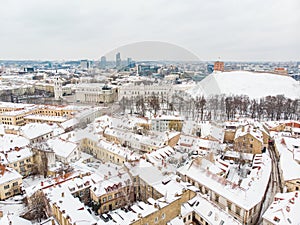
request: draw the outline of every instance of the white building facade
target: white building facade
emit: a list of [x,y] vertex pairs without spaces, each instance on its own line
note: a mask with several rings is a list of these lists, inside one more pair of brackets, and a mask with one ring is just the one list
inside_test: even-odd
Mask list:
[[113,86],[108,86],[103,84],[95,83],[85,83],[84,84],[80,84],[76,87],[75,94],[76,102],[100,103],[111,103],[117,100],[118,96],[118,88]]
[[139,84],[130,83],[122,86],[119,89],[119,94],[118,99],[119,101],[124,97],[131,99],[138,97],[142,97],[146,98],[154,95],[161,98],[170,99],[173,93],[173,86],[169,84],[158,84],[144,85],[143,83]]
[[63,95],[62,81],[59,77],[55,77],[54,84],[54,92],[55,100],[59,100],[62,99]]

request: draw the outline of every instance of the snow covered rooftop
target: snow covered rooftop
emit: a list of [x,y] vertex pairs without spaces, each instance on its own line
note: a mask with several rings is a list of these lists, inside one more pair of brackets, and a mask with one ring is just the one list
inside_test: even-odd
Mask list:
[[184,119],[182,117],[170,115],[160,115],[158,116],[157,116],[153,118],[152,117],[152,121],[156,120],[160,120],[173,121],[171,120],[183,121]]
[[102,140],[101,139],[98,143],[98,147],[102,148],[103,149],[107,150],[115,154],[125,158],[129,160],[137,160],[139,157],[139,155],[131,150],[128,149],[113,143]]
[[150,163],[145,161],[146,160],[140,160],[139,162],[135,163],[130,163],[132,164],[126,163],[125,165],[129,168],[132,175],[134,176],[138,176],[143,180],[150,185],[153,185],[161,182],[164,178],[164,177],[161,171],[155,167]]
[[178,198],[178,196],[182,194],[183,191],[186,187],[183,182],[177,182],[175,177],[174,176],[172,177],[165,177],[162,181],[157,183],[153,185],[153,188],[161,194],[163,195],[163,198],[165,202],[169,203],[173,201]]
[[84,225],[89,225],[96,224],[97,222],[89,212],[85,209],[84,204],[80,202],[79,198],[74,198],[68,188],[64,186],[58,187],[60,186],[53,186],[53,187],[46,189],[44,189],[45,194],[52,204],[54,204],[58,207],[61,212],[64,212],[64,217],[69,217],[69,221],[73,224]]
[[213,203],[199,195],[197,195],[197,196],[182,205],[181,210],[183,216],[191,211],[193,211],[210,224],[213,225],[242,225],[239,221],[235,219],[219,207]]
[[175,153],[174,149],[169,146],[165,146],[165,147],[155,150],[157,151],[153,151],[150,153],[146,154],[147,159],[151,162],[154,163],[161,162],[162,160],[166,161],[171,155],[175,154]]
[[79,123],[77,119],[76,118],[72,118],[72,119],[67,120],[61,123],[60,125],[63,129],[67,129],[76,125]]
[[21,179],[22,177],[18,172],[11,168],[7,167],[1,167],[0,174],[0,184],[4,184],[11,181]]
[[30,143],[29,140],[21,136],[10,134],[4,134],[4,136],[2,137],[0,137],[0,151],[4,151],[5,152],[15,148],[16,147],[17,147],[21,148],[26,146]]
[[10,214],[6,214],[1,218],[0,216],[0,224],[7,225],[32,225],[32,223],[28,220],[22,218],[16,215],[12,214],[8,213]]
[[199,162],[197,163],[193,161],[192,162],[181,167],[177,170],[179,174],[185,175],[207,187],[218,194],[240,206],[245,209],[249,209],[253,207],[261,201],[264,195],[269,180],[271,169],[271,160],[267,154],[260,155],[255,155],[254,160],[255,163],[252,168],[251,173],[247,175],[247,177],[243,179],[241,185],[236,184],[222,177],[215,174],[213,170],[209,170],[200,166]]
[[[123,130],[115,128],[106,128],[104,132],[107,135],[113,136],[118,138],[122,140],[127,140],[128,142],[135,143],[143,144],[158,147],[156,148],[163,147],[165,143],[165,142],[167,139],[167,137],[165,133],[160,133],[160,136],[159,134],[148,136],[136,134],[132,132],[126,131],[128,130]],[[171,135],[178,134],[180,134],[177,132],[169,132],[169,138],[171,138]]]
[[120,173],[119,175],[115,176],[102,180],[97,183],[93,185],[92,184],[91,191],[98,197],[109,192],[114,189],[112,188],[116,186],[119,188],[129,185],[132,182],[128,173],[124,173],[122,174]]
[[51,139],[47,141],[48,144],[50,148],[52,148],[56,155],[60,156],[61,157],[66,158],[77,148],[77,144],[73,143],[74,142],[65,141],[61,139],[57,138],[53,139]]
[[299,212],[300,206],[300,191],[295,191],[297,192],[282,193],[278,193],[276,194],[273,202],[266,211],[263,216],[263,219],[268,221],[273,224],[281,225],[292,224],[299,224],[300,220],[300,216]]
[[235,139],[241,137],[245,136],[245,135],[249,134],[256,139],[262,143],[263,143],[263,136],[261,131],[252,125],[245,125],[247,126],[243,126],[237,129],[235,135]]
[[12,163],[23,160],[32,156],[33,156],[33,153],[30,148],[24,147],[26,148],[18,148],[18,149],[7,152],[6,155],[7,163]]
[[27,124],[22,127],[21,128],[21,134],[25,136],[25,137],[29,139],[33,139],[44,135],[52,132],[52,129],[50,125],[42,123],[31,123]]
[[24,109],[29,107],[33,107],[36,105],[32,104],[16,103],[4,102],[0,102],[0,108],[7,108],[20,109]]
[[111,217],[112,215],[113,220],[109,220],[108,222],[104,222],[103,220],[99,220],[97,224],[98,225],[104,225],[102,224],[110,225],[125,224],[131,224],[132,222],[140,220],[141,217],[145,217],[153,213],[159,209],[150,204],[142,202],[136,202],[135,204],[130,207],[133,209],[125,212],[123,209],[118,209],[110,213]]
[[67,119],[66,117],[62,116],[51,116],[41,115],[35,114],[32,114],[25,116],[24,119],[35,120],[47,121],[51,121],[61,123],[66,121]]
[[282,172],[283,178],[286,181],[292,180],[300,178],[300,164],[296,161],[294,155],[293,155],[295,151],[296,155],[296,159],[298,155],[298,151],[300,148],[300,138],[298,138],[288,137],[279,135],[275,137],[275,144],[278,151],[280,155],[280,164]]
[[234,71],[230,72],[215,72],[211,74],[205,78],[197,85],[193,88],[187,91],[194,97],[202,95],[206,96],[223,94],[228,95],[247,95],[251,98],[257,98],[264,97],[270,95],[278,95],[282,94],[292,99],[299,98],[300,92],[299,83],[291,77],[287,76],[267,73],[259,73],[243,71]]

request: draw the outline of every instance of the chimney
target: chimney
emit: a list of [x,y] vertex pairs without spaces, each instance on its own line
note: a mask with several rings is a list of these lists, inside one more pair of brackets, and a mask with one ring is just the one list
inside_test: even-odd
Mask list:
[[5,165],[0,164],[0,174],[3,175],[4,175],[6,169]]
[[4,217],[3,216],[3,212],[4,211],[0,210],[0,218]]
[[56,225],[55,222],[54,218],[53,220],[52,218],[51,223],[52,225]]
[[61,193],[62,198],[64,198],[64,192]]
[[44,186],[44,182],[42,180],[41,182],[41,186],[43,187]]

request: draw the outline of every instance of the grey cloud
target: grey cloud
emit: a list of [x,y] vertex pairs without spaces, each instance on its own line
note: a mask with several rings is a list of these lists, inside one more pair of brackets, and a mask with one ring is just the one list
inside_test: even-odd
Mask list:
[[173,1],[161,0],[144,1],[134,0],[105,0],[91,0],[87,1],[81,0],[54,0],[50,1],[42,0],[5,0],[0,9],[0,25],[2,29],[0,37],[1,53],[1,58],[71,59],[78,58],[88,58],[95,59],[115,48],[129,43],[148,40],[164,41],[186,47],[194,52],[203,60],[207,59],[212,60],[220,56],[225,60],[254,60],[258,58],[262,60],[299,60],[299,46],[298,41],[300,34],[298,27],[300,23],[299,10],[300,3],[296,0],[212,0],[208,1],[202,0]]

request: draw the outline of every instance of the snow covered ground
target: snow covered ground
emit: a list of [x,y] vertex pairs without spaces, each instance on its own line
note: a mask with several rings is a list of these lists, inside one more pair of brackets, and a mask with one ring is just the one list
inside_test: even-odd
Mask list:
[[4,215],[8,213],[13,213],[15,215],[19,215],[23,213],[25,209],[25,206],[21,199],[23,198],[19,195],[18,195],[4,201],[0,201],[0,211],[4,211],[3,212]]
[[243,71],[233,71],[231,72],[215,72],[211,74],[201,81],[199,84],[187,91],[193,97],[204,95],[204,96],[225,94],[226,95],[247,95],[251,98],[257,98],[264,97],[270,95],[276,96],[282,94],[289,98],[295,99],[300,97],[300,86],[299,82],[288,76],[266,73],[259,73]]

